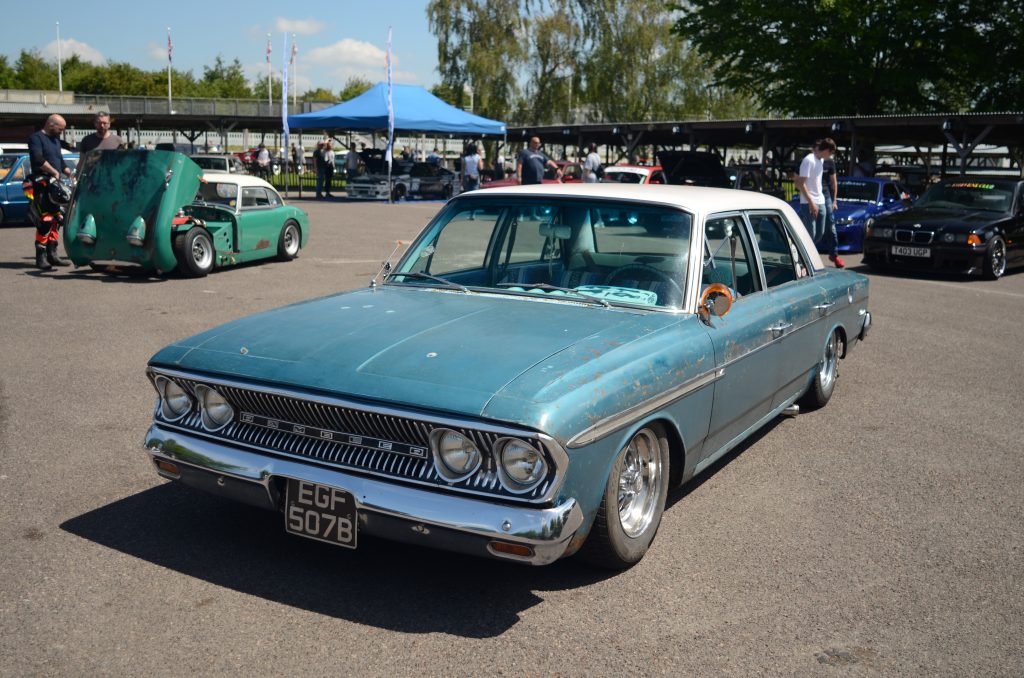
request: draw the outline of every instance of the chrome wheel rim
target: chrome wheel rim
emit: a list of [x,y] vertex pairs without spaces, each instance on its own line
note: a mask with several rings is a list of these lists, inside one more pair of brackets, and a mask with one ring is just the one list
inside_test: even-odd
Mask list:
[[294,226],[288,225],[285,230],[284,235],[284,247],[286,252],[290,255],[294,255],[298,250],[299,241],[298,240],[298,235]]
[[990,261],[991,270],[994,276],[998,277],[1002,275],[1005,269],[1006,264],[1005,249],[1004,243],[1000,240],[995,242],[993,245]]
[[618,485],[617,492],[618,514],[621,527],[628,537],[635,538],[643,534],[651,525],[657,508],[661,490],[661,462],[660,445],[654,434],[648,429],[643,429],[634,436],[621,454],[618,470]]
[[192,255],[194,263],[201,269],[208,268],[212,263],[213,254],[211,245],[206,237],[200,236],[193,239],[192,246]]
[[825,349],[823,361],[819,371],[820,382],[823,390],[827,392],[832,386],[836,377],[838,364],[838,340],[834,331],[830,337]]

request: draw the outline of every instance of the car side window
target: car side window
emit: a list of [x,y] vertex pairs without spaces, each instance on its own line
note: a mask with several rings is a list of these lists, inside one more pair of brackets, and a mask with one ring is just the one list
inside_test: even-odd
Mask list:
[[26,163],[21,163],[15,170],[14,172],[7,177],[7,181],[23,181],[25,178],[25,171]]
[[901,196],[895,185],[886,182],[883,187],[883,201],[888,202],[899,200]]
[[266,189],[269,200],[269,205],[272,207],[276,207],[281,206],[283,202],[277,192],[273,190]]
[[805,276],[809,270],[798,247],[783,222],[782,217],[776,214],[755,214],[750,216],[753,229],[757,237],[757,246],[760,253],[768,288],[776,287]]
[[265,189],[261,187],[244,187],[242,193],[242,209],[249,209],[266,207],[270,205],[270,201]]
[[[753,257],[748,234],[742,218],[738,216],[709,218],[705,225],[705,243],[701,282],[703,288],[715,283],[725,284],[741,296],[758,291],[760,287],[756,272],[756,262]],[[735,256],[732,255],[735,246]]]

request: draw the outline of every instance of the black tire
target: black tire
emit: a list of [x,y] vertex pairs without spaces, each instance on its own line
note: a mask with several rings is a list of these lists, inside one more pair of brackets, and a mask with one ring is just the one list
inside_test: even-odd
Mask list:
[[406,194],[406,189],[404,185],[398,184],[393,188],[392,195],[392,201],[397,202],[401,200]]
[[[628,568],[640,561],[648,550],[657,532],[664,511],[670,474],[669,445],[662,428],[656,424],[639,429],[617,455],[605,487],[602,501],[589,535],[580,552],[580,557],[591,564],[604,568],[620,570]],[[625,508],[621,503],[620,490],[629,486],[632,498],[625,498]],[[639,496],[642,506],[634,505]],[[640,489],[647,490],[650,494],[641,494]],[[623,523],[623,512],[627,522]]]
[[445,200],[450,200],[453,196],[453,185],[449,183],[444,185],[443,196]]
[[216,255],[212,239],[208,232],[203,227],[195,226],[184,234],[176,236],[174,242],[179,271],[190,277],[204,277],[213,270]]
[[838,330],[834,330],[829,336],[822,353],[821,360],[818,364],[814,378],[806,393],[802,396],[799,402],[802,409],[812,410],[819,409],[825,406],[833,394],[838,376],[838,363],[843,350],[843,341]]
[[4,225],[5,221],[5,214],[2,208],[0,208],[0,226]]
[[989,243],[986,250],[982,273],[984,278],[988,280],[995,280],[1001,277],[1005,271],[1007,266],[1005,242],[1001,236],[995,236]]
[[294,221],[289,220],[284,225],[280,233],[277,251],[277,258],[282,261],[290,261],[296,258],[300,247],[300,234],[298,226]]

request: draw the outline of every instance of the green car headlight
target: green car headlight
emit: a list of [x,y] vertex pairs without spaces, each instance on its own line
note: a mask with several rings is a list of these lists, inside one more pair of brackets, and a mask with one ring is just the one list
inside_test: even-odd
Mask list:
[[204,385],[197,385],[196,391],[200,404],[202,424],[207,430],[212,432],[221,429],[234,419],[234,409],[228,401],[214,388]]
[[192,398],[178,383],[164,376],[158,376],[155,381],[160,397],[160,404],[161,414],[164,419],[170,421],[175,421],[186,415],[192,409]]
[[537,485],[547,474],[547,463],[542,453],[533,446],[521,440],[513,438],[499,440],[496,445],[498,452],[499,459],[500,479],[507,490],[517,493],[528,491]]
[[435,461],[435,466],[440,475],[446,479],[453,482],[461,480],[472,474],[481,466],[482,456],[476,444],[466,436],[454,430],[442,428],[431,432],[431,445]]

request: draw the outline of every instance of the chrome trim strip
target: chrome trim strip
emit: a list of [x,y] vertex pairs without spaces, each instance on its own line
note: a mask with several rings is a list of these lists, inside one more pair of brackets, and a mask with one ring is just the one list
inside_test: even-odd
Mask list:
[[[164,459],[261,486],[267,491],[268,508],[277,508],[271,488],[272,479],[276,477],[295,478],[346,490],[352,494],[360,513],[375,513],[411,522],[413,526],[430,525],[484,538],[528,544],[534,548],[534,556],[527,560],[536,565],[548,564],[562,556],[583,521],[583,513],[575,499],[570,498],[557,505],[545,508],[518,506],[457,496],[437,491],[429,491],[349,474],[343,471],[254,454],[187,435],[179,435],[153,424],[146,435],[145,451],[155,459]],[[421,531],[428,543],[430,536]]]
[[693,378],[664,393],[602,420],[571,438],[565,446],[571,449],[587,445],[627,425],[631,422],[644,417],[651,413],[712,383],[723,377],[725,372],[724,367],[720,367]]

